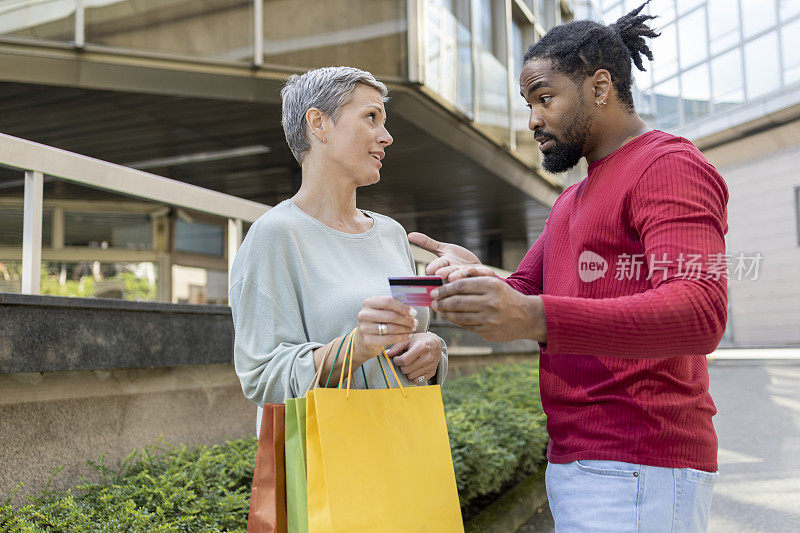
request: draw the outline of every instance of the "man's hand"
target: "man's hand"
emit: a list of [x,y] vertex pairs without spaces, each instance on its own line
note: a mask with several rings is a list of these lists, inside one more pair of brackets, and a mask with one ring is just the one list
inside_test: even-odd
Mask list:
[[540,297],[523,295],[497,277],[470,277],[449,283],[432,291],[431,295],[433,299],[432,308],[455,324],[477,333],[489,341],[502,342],[520,339],[530,339],[546,343],[547,335],[544,306]]
[[439,276],[445,279],[458,267],[474,265],[481,265],[480,260],[471,252],[465,248],[454,244],[444,243],[435,240],[422,233],[412,232],[407,236],[410,242],[434,254],[438,257],[426,267],[426,274]]

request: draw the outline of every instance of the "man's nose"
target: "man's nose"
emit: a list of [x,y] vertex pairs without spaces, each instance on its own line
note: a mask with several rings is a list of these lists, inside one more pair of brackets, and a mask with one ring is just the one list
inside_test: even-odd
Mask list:
[[544,123],[541,115],[536,110],[532,110],[529,118],[528,127],[531,131],[535,132],[539,129],[544,128]]

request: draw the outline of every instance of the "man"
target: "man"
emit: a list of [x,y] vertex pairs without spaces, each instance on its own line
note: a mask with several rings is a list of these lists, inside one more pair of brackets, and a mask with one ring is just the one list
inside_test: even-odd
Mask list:
[[412,233],[409,240],[439,255],[427,269],[450,281],[434,292],[434,308],[455,323],[495,341],[529,338],[541,342],[540,387],[550,438],[546,484],[557,531],[705,531],[717,469],[717,439],[711,419],[717,410],[710,396],[706,355],[715,349],[725,329],[727,296],[724,267],[727,189],[719,174],[689,141],[658,131],[649,131],[634,109],[631,93],[631,60],[643,70],[641,54],[653,60],[643,37],[658,37],[645,23],[653,17],[640,15],[643,5],[609,26],[579,20],[554,28],[527,51],[520,79],[521,92],[531,109],[529,126],[544,155],[543,167],[552,172],[563,172],[585,157],[589,163],[588,177],[564,191],[555,203],[542,234],[507,281],[495,277],[470,251],[455,245],[439,243],[422,234]]

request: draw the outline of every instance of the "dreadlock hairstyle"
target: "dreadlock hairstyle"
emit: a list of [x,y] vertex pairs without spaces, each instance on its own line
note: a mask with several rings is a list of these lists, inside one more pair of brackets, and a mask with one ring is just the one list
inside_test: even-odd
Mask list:
[[649,0],[642,5],[620,18],[616,23],[606,26],[590,20],[582,20],[574,21],[555,27],[529,48],[523,59],[523,64],[533,59],[548,59],[552,61],[556,70],[571,77],[576,83],[593,74],[599,69],[605,69],[609,71],[621,102],[630,110],[634,109],[631,87],[632,83],[631,59],[639,70],[644,71],[642,55],[653,61],[653,55],[645,41],[645,37],[652,38],[661,35],[645,24],[655,16],[639,15]]

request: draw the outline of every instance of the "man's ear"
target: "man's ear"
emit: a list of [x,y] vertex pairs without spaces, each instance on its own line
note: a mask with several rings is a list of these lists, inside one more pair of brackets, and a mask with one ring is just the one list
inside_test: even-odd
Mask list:
[[312,135],[322,142],[325,142],[325,137],[327,125],[327,117],[321,110],[312,107],[306,112],[305,117],[307,127],[311,135]]
[[591,78],[591,82],[593,93],[593,97],[596,103],[600,107],[605,106],[612,95],[613,82],[610,72],[605,69],[598,69]]

